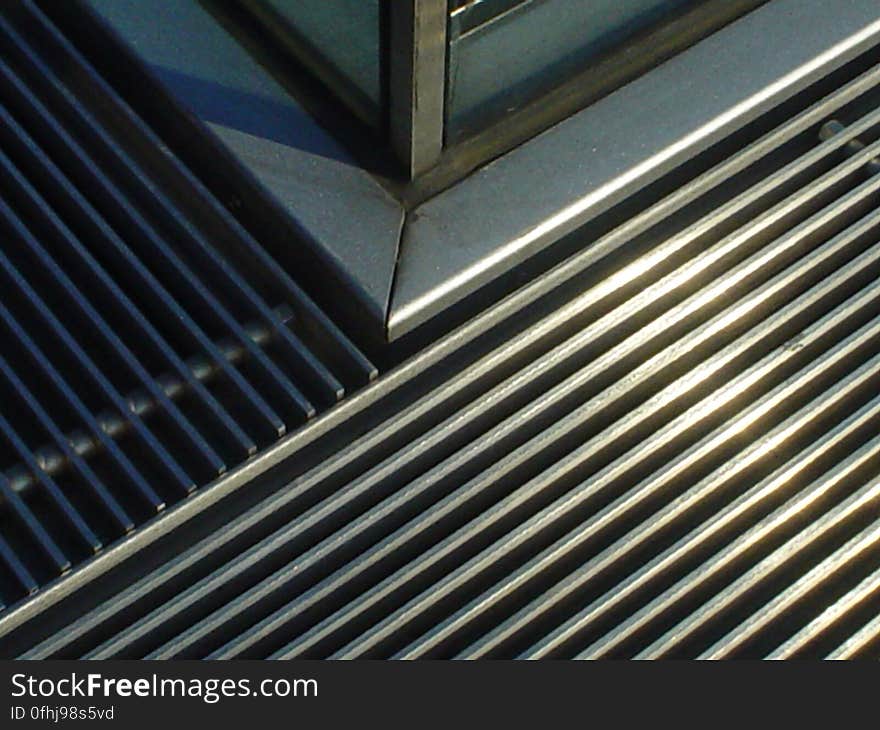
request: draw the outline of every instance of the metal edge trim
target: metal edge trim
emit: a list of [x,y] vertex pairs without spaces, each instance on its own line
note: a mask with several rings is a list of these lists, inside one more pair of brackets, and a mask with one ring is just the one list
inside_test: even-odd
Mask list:
[[820,0],[772,0],[600,101],[527,142],[410,212],[405,222],[386,330],[389,341],[397,339],[515,266],[807,86],[814,79],[832,71],[880,39],[880,9],[873,0],[849,0],[830,6]]

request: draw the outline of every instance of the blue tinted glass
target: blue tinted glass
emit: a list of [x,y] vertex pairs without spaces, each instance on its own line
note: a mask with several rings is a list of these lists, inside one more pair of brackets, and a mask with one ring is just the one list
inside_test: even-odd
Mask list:
[[380,119],[381,73],[380,0],[254,0],[248,3],[283,39],[291,43],[298,58],[307,65],[363,118],[376,125]]
[[454,0],[451,6],[447,101],[448,139],[482,126],[527,103],[588,66],[591,59],[640,30],[668,18],[685,6],[696,4],[691,0]]

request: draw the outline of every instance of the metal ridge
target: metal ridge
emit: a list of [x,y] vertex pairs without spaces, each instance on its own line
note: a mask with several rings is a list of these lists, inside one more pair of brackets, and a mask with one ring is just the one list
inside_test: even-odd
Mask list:
[[[338,447],[224,522],[222,530],[196,538],[53,634],[34,632],[27,656],[391,656],[500,655],[527,650],[571,617],[573,631],[558,635],[565,653],[585,650],[605,619],[617,610],[612,594],[580,617],[571,598],[614,590],[605,575],[628,581],[620,599],[643,598],[659,579],[677,580],[741,514],[760,518],[822,474],[820,465],[835,467],[820,488],[837,496],[875,466],[874,446],[858,443],[879,419],[872,387],[877,381],[878,244],[877,111],[857,106],[875,98],[880,71],[874,67],[746,147],[387,374],[323,418],[353,416],[352,402],[370,403],[378,423],[323,431]],[[688,539],[686,533],[710,507],[727,509]],[[682,536],[672,568],[661,554],[665,539]],[[818,127],[838,115],[847,123],[836,135],[819,135]],[[307,441],[318,420],[275,451],[293,454],[294,440]],[[657,544],[657,563],[640,563],[639,553]],[[737,502],[734,489],[753,478],[756,487]],[[230,496],[223,479],[214,487]]]

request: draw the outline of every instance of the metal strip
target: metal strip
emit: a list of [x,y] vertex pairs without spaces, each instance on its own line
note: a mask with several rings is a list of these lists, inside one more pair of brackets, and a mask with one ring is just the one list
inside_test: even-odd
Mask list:
[[[187,441],[194,453],[198,455],[213,477],[218,476],[226,471],[226,466],[219,455],[196,428],[191,421],[167,395],[117,333],[58,265],[37,239],[14,214],[4,202],[0,200],[0,220],[13,230],[17,240],[26,246],[30,255],[35,257],[44,271],[50,275],[55,293],[63,293],[71,312],[78,312],[93,330],[107,346],[107,355],[116,361],[114,365],[122,365],[156,401],[168,417],[168,421],[179,437]],[[4,168],[5,157],[0,152],[0,169]]]
[[411,178],[430,169],[437,161],[442,150],[446,69],[447,0],[394,0],[390,2],[389,93],[390,136],[392,148],[404,165]]
[[[314,416],[314,408],[301,392],[271,359],[251,341],[240,324],[205,283],[205,275],[194,271],[169,244],[105,173],[88,162],[89,158],[78,143],[70,136],[29,91],[12,76],[10,69],[0,69],[9,80],[22,101],[22,108],[32,124],[30,131],[32,136],[42,131],[42,137],[54,146],[57,158],[66,160],[71,181],[99,191],[102,213],[121,228],[133,232],[128,244],[137,247],[143,255],[149,256],[161,266],[170,280],[177,281],[180,287],[191,292],[200,303],[203,315],[219,323],[234,334],[263,373],[266,382],[278,396],[306,418]],[[28,139],[29,135],[10,118],[6,122],[10,128],[17,128],[16,139]]]
[[[808,473],[810,466],[879,414],[876,398],[821,440],[810,445],[761,482],[697,527],[626,580],[617,585],[531,647],[525,655],[534,658],[549,656],[575,634],[586,630],[664,570],[702,549],[736,520],[768,499],[788,482]],[[589,573],[597,573],[596,567],[611,556],[621,557],[671,520],[679,519],[688,509],[741,474],[788,440],[800,429],[809,428],[813,419],[839,406],[847,396],[870,381],[878,373],[877,362],[873,361],[795,413],[761,439],[753,443],[733,461],[714,471],[653,517],[650,526],[641,525],[643,532],[630,531],[626,537],[635,539],[631,544],[623,539],[617,542],[589,567]],[[865,339],[862,332],[858,339],[830,352],[775,390],[772,394],[708,437],[682,459],[651,478],[666,480],[710,449],[719,447],[758,419],[824,370],[832,368]],[[607,655],[668,608],[671,601],[682,597],[684,585],[679,583],[581,652],[581,658],[598,658]],[[587,571],[573,578],[573,582],[581,582]]]
[[70,560],[48,533],[33,513],[11,488],[4,476],[0,474],[0,491],[3,495],[12,512],[36,543],[39,549],[51,562],[58,573],[63,573],[70,569],[71,565]]
[[[330,353],[329,358],[355,373],[358,380],[365,381],[376,377],[376,369],[329,317],[305,293],[254,238],[206,188],[202,181],[174,155],[164,155],[160,161],[169,166],[171,172],[163,177],[163,182],[177,190],[187,186],[184,194],[190,197],[195,193],[199,203],[210,212],[199,221],[208,229],[210,239],[223,240],[230,236],[242,243],[251,259],[263,268],[263,279],[277,282],[289,305],[294,308],[302,326]],[[133,139],[139,137],[143,145],[161,149],[161,142],[153,131],[110,88],[107,83],[59,30],[31,3],[26,6],[35,19],[63,52],[64,68],[76,67],[81,73],[77,80],[91,93],[105,98],[113,107],[113,111],[130,125],[126,131]],[[71,93],[62,85],[58,86],[62,93]]]
[[[626,351],[621,344],[552,391],[543,393],[538,405],[525,409],[491,432],[483,435],[473,446],[462,450],[405,489],[401,489],[340,532],[328,537],[325,542],[328,550],[354,539],[357,534],[367,532],[376,520],[382,520],[393,511],[450,478],[462,464],[479,459],[479,454],[501,444],[524,423],[536,421],[541,409],[548,409],[564,395],[624,358]],[[874,150],[865,150],[860,158],[853,158],[827,176],[824,181],[794,196],[794,200],[748,227],[746,231],[705,252],[702,258],[683,267],[683,272],[675,272],[664,279],[664,286],[679,286],[685,281],[699,276],[698,272],[722,255],[726,248],[745,247],[749,234],[757,237],[762,228],[781,218],[786,209],[799,205],[846,175],[858,169]],[[339,513],[372,485],[382,484],[384,469],[378,468],[351,484],[337,496],[303,515],[274,538],[277,548],[292,536],[319,525],[326,515]],[[642,346],[653,330],[661,331],[671,326],[670,322],[679,319],[737,283],[738,275],[720,278],[708,291],[697,293],[688,301],[624,343],[630,349]],[[849,197],[846,203],[837,203],[776,245],[779,256],[799,242],[808,240],[844,207],[856,206],[880,186],[880,181],[874,180]],[[412,447],[392,460],[396,469],[401,470],[406,460],[413,459],[431,443],[449,442],[453,436],[449,428],[441,426],[419,440],[417,447]],[[392,542],[384,542],[368,553],[359,553],[357,564],[346,573],[346,580],[369,567],[372,561],[390,550]],[[552,438],[562,438],[561,431],[581,421],[584,414],[579,411],[558,424],[554,429],[535,438],[536,449],[544,449]],[[449,418],[449,426],[459,428],[493,403],[491,393],[468,409]],[[576,340],[586,342],[598,339],[602,324],[618,325],[623,314],[618,311],[610,314],[595,325],[578,334]],[[521,449],[516,459],[493,469],[483,479],[483,490],[500,479],[528,455]],[[327,559],[327,553],[319,546],[296,558],[298,573],[305,573],[315,562]],[[320,592],[316,589],[297,599],[295,609],[289,605],[283,619],[288,620],[297,612],[305,610]],[[658,302],[660,288],[653,287],[626,304],[628,309],[640,301],[646,307]],[[744,271],[759,271],[767,266],[769,254],[762,252]],[[424,520],[430,522],[443,516],[444,507],[435,504]],[[561,355],[556,351],[543,358],[546,363],[557,363]],[[625,388],[634,387],[639,379],[632,373],[625,381]],[[177,637],[171,649],[177,651],[185,645],[184,637]],[[247,596],[234,609],[243,610],[255,597]],[[528,370],[528,378],[536,377],[540,367],[537,363]],[[612,397],[604,392],[597,402],[601,407]],[[243,556],[242,561],[228,570],[238,571],[250,556]],[[649,375],[656,358],[640,369]],[[225,619],[233,612],[231,603],[224,614]],[[506,384],[497,390],[502,393],[511,387]],[[702,329],[703,337],[709,337],[711,330]],[[277,580],[267,579],[266,585],[277,584]],[[760,298],[748,302],[755,307]],[[199,630],[210,631],[210,623]],[[205,590],[205,586],[196,586],[193,590]],[[189,632],[194,637],[199,634],[194,630]]]
[[134,433],[140,438],[159,467],[172,482],[177,484],[180,489],[188,493],[195,487],[193,480],[153,432],[130,409],[122,396],[51,310],[45,302],[4,254],[0,252],[0,271],[11,291],[16,290],[28,303],[57,341],[71,356],[77,364],[87,381],[91,381],[97,390],[105,400],[110,402],[117,411],[130,421]]
[[[143,476],[119,447],[105,432],[72,387],[59,373],[52,362],[26,332],[7,309],[0,302],[0,318],[22,347],[36,367],[43,373],[62,397],[63,401],[70,406],[82,422],[86,424],[94,437],[107,451],[125,476],[155,512],[159,512],[164,509],[165,503],[155,492]],[[120,419],[130,423],[124,410],[116,414]]]
[[[398,386],[480,334],[515,314],[521,307],[562,283],[616,249],[628,235],[658,220],[663,211],[668,212],[696,197],[700,188],[698,184],[692,188],[678,192],[660,206],[626,225],[621,231],[608,238],[600,248],[600,252],[586,251],[548,277],[534,282],[509,300],[464,327],[451,338],[444,340],[415,358],[397,371],[391,372],[381,382],[382,387],[366,392],[360,397],[346,404],[331,418],[324,418],[317,425],[322,428],[328,423],[337,423],[342,413],[354,413],[359,407]],[[257,469],[248,468],[243,476],[238,472],[216,484],[216,489],[203,494],[198,503],[202,506],[212,503],[232,490],[248,476],[256,473],[291,451],[297,445],[316,438],[315,432],[311,429],[299,433],[257,461],[264,466]],[[716,185],[723,183],[732,170],[741,169],[757,156],[757,151],[750,149],[727,163],[703,180]],[[326,476],[334,465],[342,467],[379,446],[382,434],[377,432],[357,445],[359,457],[342,454],[324,469],[320,469]],[[230,527],[234,531],[256,523],[261,515],[269,515],[273,506],[284,506],[278,494],[260,505],[259,509],[235,520]],[[787,127],[786,134],[795,134],[823,116],[823,101],[805,117],[799,118],[795,124]],[[527,339],[534,345],[564,322],[563,317],[555,321],[549,321],[529,332]],[[204,558],[209,555],[212,547],[222,544],[226,538],[225,532],[200,545],[198,551],[186,555],[187,560],[195,560],[196,552]],[[113,560],[96,561],[92,566],[99,564],[106,566],[123,556],[136,544],[143,545],[149,537],[137,540],[115,551]],[[452,397],[458,384],[444,383],[441,394],[431,394],[432,403],[442,403],[444,398]],[[181,517],[174,521],[175,525],[198,510],[190,503],[175,511]],[[769,150],[786,136],[775,133],[761,143],[763,151]],[[153,575],[152,583],[146,582],[140,586],[141,595],[150,590],[149,585],[156,586],[163,576]],[[503,363],[500,349],[496,357],[488,356],[484,364],[489,367]],[[155,523],[150,531],[153,538],[163,532],[161,523]],[[476,383],[481,376],[479,369],[468,374],[468,379]],[[863,90],[872,84],[867,76],[859,82]],[[27,613],[20,611],[16,617],[17,621],[25,620]],[[176,561],[165,567],[175,572],[178,568]],[[856,93],[854,87],[848,87],[846,94]],[[389,423],[388,428],[394,430],[397,422]],[[89,621],[99,621],[96,614],[90,617]],[[509,344],[517,348],[519,343],[515,341]]]
[[[874,520],[870,525],[798,579],[705,651],[699,658],[716,659],[730,657],[742,646],[810,591],[849,562],[859,560],[863,552],[880,543],[880,520]],[[798,557],[799,553],[848,518],[863,510],[873,516],[880,493],[880,480],[874,479],[849,498],[803,530],[794,538],[710,603],[706,615],[710,614],[731,601],[742,591],[743,586],[766,580],[782,564]],[[876,437],[845,463],[847,467],[880,456],[880,437]],[[694,620],[684,625],[683,639],[700,623],[704,615],[697,612]],[[828,481],[838,480],[840,470],[835,469]]]
[[103,546],[101,541],[90,526],[54,481],[40,467],[31,451],[6,418],[0,415],[0,433],[25,465],[33,472],[48,497],[60,514],[67,526],[76,536],[77,542],[85,546],[93,553],[97,553]]
[[51,207],[33,188],[2,152],[0,152],[0,163],[7,175],[0,184],[15,184],[19,204],[27,207],[33,215],[42,218],[51,235],[64,241],[65,247],[81,262],[92,277],[96,289],[105,291],[110,301],[119,305],[136,330],[159,351],[171,370],[177,374],[199,401],[213,416],[214,421],[230,446],[243,456],[251,455],[257,447],[227,411],[205,387],[189,366],[181,359],[169,344],[91,254],[55,214]]
[[[68,437],[63,434],[59,427],[49,415],[32,392],[18,376],[4,358],[0,355],[0,372],[20,399],[25,402],[26,406],[36,417],[45,430],[50,433],[58,453],[72,466],[81,477],[86,489],[93,493],[123,532],[128,533],[134,528],[134,522],[97,475],[72,446]],[[17,490],[15,484],[10,481],[12,488]],[[41,471],[46,471],[45,466],[41,464]],[[37,477],[31,476],[32,481]]]
[[[610,484],[632,465],[626,460],[632,457],[638,462],[649,457],[653,451],[662,447],[676,435],[688,430],[695,422],[735,397],[747,377],[769,372],[782,365],[793,354],[785,348],[780,348],[754,368],[732,382],[721,397],[717,395],[701,403],[699,407],[685,412],[668,426],[590,478],[589,482],[541,511],[446,578],[434,585],[431,590],[408,604],[350,646],[350,655],[359,655],[386,632],[398,627],[419,607],[423,608],[447,595],[493,562],[512,551],[535,533],[575,509]],[[507,594],[528,577],[533,576],[555,558],[560,545],[555,545],[507,580],[502,580],[439,627],[412,643],[401,655],[408,657],[421,656]],[[696,376],[705,377],[709,374],[696,371],[693,375],[662,392],[663,400],[645,405],[589,442],[522,489],[525,494],[532,493],[553,479],[557,479],[602,448],[602,440],[622,436],[632,423],[649,416],[652,410],[659,408]],[[846,282],[846,276],[825,283],[798,300],[780,314],[780,320],[772,321],[781,326],[786,318],[792,317],[818,299],[826,285],[840,286]],[[749,343],[737,341],[700,369],[719,366],[718,358],[732,356],[738,348]],[[567,539],[576,542],[592,535],[582,527],[574,529]],[[866,263],[876,262],[880,248],[876,248]],[[745,337],[749,339],[762,334],[754,331]],[[601,526],[603,513],[599,514],[597,526]],[[821,326],[828,327],[830,321],[824,320]],[[877,294],[870,292],[871,299]]]
[[[847,613],[869,600],[880,587],[880,570],[873,572],[855,587],[830,606],[795,635],[767,656],[768,659],[785,659],[794,657],[812,642],[820,638],[824,632],[831,628],[838,622],[846,618]],[[820,587],[814,584],[813,588]]]
[[[4,539],[0,536],[0,557],[12,572],[27,594],[31,595],[38,590],[38,584],[28,570],[20,560],[15,553]],[[0,604],[0,610],[5,609],[4,605]]]

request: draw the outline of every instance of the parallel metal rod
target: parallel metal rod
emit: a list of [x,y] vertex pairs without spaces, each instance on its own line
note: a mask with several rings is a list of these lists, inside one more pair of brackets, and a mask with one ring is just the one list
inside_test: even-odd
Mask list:
[[[811,466],[827,456],[880,413],[880,399],[876,399],[799,452],[764,479],[690,531],[669,548],[646,564],[638,573],[626,578],[531,647],[524,656],[535,658],[548,655],[576,633],[585,630],[667,568],[686,563],[687,556],[697,554],[711,540],[736,520],[755,509],[785,486],[803,478]],[[877,375],[879,362],[875,358],[835,386],[807,404],[741,453],[730,468],[722,465],[650,519],[661,527],[684,515],[689,508],[740,476],[818,418],[840,408],[841,403]],[[839,346],[773,393],[770,399],[763,401],[710,437],[695,453],[699,454],[738,428],[747,429],[767,405],[771,407],[805,384],[804,375],[811,378],[836,365],[866,338],[860,335],[858,340],[851,340],[845,349]],[[579,656],[585,658],[604,656],[628,639],[682,595],[678,590],[689,590],[690,584],[677,583],[584,650]],[[615,545],[618,556],[630,549],[622,537]],[[600,601],[605,597],[607,606]]]
[[[376,368],[314,302],[305,293],[229,211],[209,192],[202,181],[175,155],[166,154],[162,158],[162,164],[167,165],[170,176],[164,183],[169,186],[173,180],[186,187],[188,196],[195,194],[200,204],[205,206],[215,218],[210,228],[211,235],[220,238],[231,234],[243,245],[249,257],[259,265],[267,277],[275,280],[283,293],[283,298],[291,304],[302,327],[308,328],[310,333],[364,380],[373,380],[378,374]],[[78,82],[85,94],[92,98],[103,98],[108,106],[129,125],[126,129],[126,137],[146,146],[162,148],[163,144],[156,134],[108,84],[90,63],[39,8],[29,1],[22,4],[24,9],[57,45],[58,61],[66,71],[76,69]],[[28,58],[35,59],[45,58],[45,54],[33,53]],[[20,41],[20,37],[8,28],[6,32]],[[62,94],[70,93],[61,86]]]
[[[850,163],[848,163],[842,168],[853,172],[857,170],[861,163],[861,157],[859,160],[855,160]],[[350,487],[344,491],[344,495],[340,497],[341,500],[354,494],[360,490],[361,485],[359,484],[357,488]],[[482,409],[486,408],[491,401],[491,398],[487,397],[480,402],[475,408]],[[657,297],[656,293],[649,293],[643,298],[647,301],[656,301]],[[583,333],[585,338],[589,339],[590,337],[594,336],[594,330],[584,330]],[[305,521],[305,515],[301,520],[298,526],[298,530],[306,529]],[[408,454],[416,450],[414,446],[408,447]],[[365,521],[363,520],[357,524],[361,527],[366,527]],[[239,561],[236,565],[236,567],[242,566],[244,561]],[[842,170],[838,170],[834,175],[838,175],[842,174]],[[452,420],[458,420],[463,416],[459,413],[457,418]],[[549,397],[545,392],[544,398],[545,400]],[[320,514],[320,510],[316,510],[316,515]],[[534,374],[534,368],[529,372]],[[298,567],[302,567],[302,562],[300,562]],[[863,156],[867,156],[868,153],[864,153]],[[705,261],[703,261],[701,265],[705,265]],[[775,182],[778,184],[778,177]],[[691,264],[691,266],[695,266],[697,264]],[[489,443],[485,439],[484,443]],[[614,359],[616,362],[616,356]],[[421,446],[422,441],[419,446]],[[362,480],[366,481],[370,480]]]
[[[223,370],[226,376],[268,427],[267,431],[279,437],[286,432],[286,425],[258,392],[253,385],[228,364],[202,327],[145,265],[85,198],[82,194],[36,146],[28,143],[17,149],[41,176],[51,193],[87,225],[89,240],[96,242],[115,260],[116,264],[129,273],[132,278],[127,280],[127,285],[135,288],[149,298],[153,316],[184,338],[192,347],[208,354]],[[13,127],[17,140],[27,140],[28,136],[22,129]],[[249,452],[254,445],[246,436],[242,443]]]
[[[386,502],[382,506],[361,516],[356,525],[351,526],[351,530],[359,530],[364,529],[368,526],[374,515],[384,515],[391,511],[391,507]],[[297,557],[297,569],[304,571],[310,561],[318,559],[319,554],[324,560],[327,556],[316,550],[307,555],[303,554]],[[390,543],[384,541],[376,552],[370,552],[370,560],[379,555],[379,551],[387,549]],[[399,490],[392,499],[405,499],[411,490]],[[360,554],[358,570],[367,564],[367,552]],[[337,544],[342,541],[338,533],[331,538],[327,538],[329,543]],[[297,599],[297,610],[306,606],[306,599],[301,597]],[[441,507],[436,504],[430,513],[433,517]],[[343,492],[346,496],[354,492],[354,488],[350,487]],[[308,601],[311,601],[313,597],[318,595],[317,591],[310,593]],[[481,444],[490,442],[488,437],[484,436]],[[299,522],[299,528],[304,528],[304,522]],[[620,358],[616,356],[612,360],[616,361]],[[485,400],[480,403],[485,406]],[[546,392],[544,398],[549,397]],[[422,488],[425,481],[423,478]],[[541,443],[545,442],[539,439]]]
[[[768,659],[785,659],[797,657],[802,650],[808,649],[812,643],[824,637],[828,632],[848,619],[852,611],[866,604],[880,587],[880,570],[875,570],[845,594],[829,606],[793,636],[767,656]],[[821,586],[821,580],[811,588],[815,589]],[[847,641],[854,637],[850,636]]]
[[857,658],[861,652],[875,642],[880,634],[880,615],[877,615],[825,657],[827,659],[846,659]]
[[0,374],[7,383],[10,389],[15,392],[18,398],[41,426],[44,432],[50,434],[56,447],[61,450],[81,477],[88,490],[113,518],[125,534],[134,529],[134,522],[103,482],[77,453],[72,448],[67,438],[41,403],[4,358],[0,355]]
[[[691,616],[682,626],[684,636],[691,636],[694,628],[704,623],[704,616],[715,615],[720,607],[730,605],[735,597],[774,574],[777,568],[802,557],[804,552],[824,539],[831,531],[856,515],[875,515],[880,493],[880,479],[875,477],[857,491],[799,532],[760,563]],[[700,658],[727,658],[776,620],[807,594],[849,564],[854,564],[865,558],[865,553],[880,542],[880,520],[876,519],[870,524],[758,609],[700,655]],[[852,456],[845,465],[859,461],[866,463],[880,455],[880,437],[875,437]],[[840,467],[834,473],[835,478],[844,467]],[[659,641],[657,648],[662,649]]]
[[[828,140],[837,135],[846,131],[846,126],[837,120],[833,119],[824,124],[819,131],[819,139],[823,142]],[[850,141],[844,146],[843,151],[848,157],[859,153],[866,147],[865,143],[856,138]],[[866,163],[866,172],[871,175],[880,173],[880,158],[873,158]]]
[[[183,360],[83,244],[57,216],[46,201],[4,155],[0,154],[0,161],[10,163],[2,166],[4,174],[0,179],[11,184],[9,188],[0,186],[4,193],[17,198],[20,205],[44,225],[44,234],[56,239],[61,245],[60,251],[66,251],[75,256],[73,266],[84,265],[92,278],[92,286],[98,288],[111,303],[102,306],[119,307],[128,321],[128,326],[147,342],[151,343],[163,357],[167,366],[186,380],[208,412],[212,415],[224,432],[224,441],[230,444],[234,451],[240,450],[249,456],[256,451],[256,445],[233,418],[197,380],[193,379]],[[71,266],[65,257],[65,266]],[[91,477],[85,481],[93,482]]]
[[[172,579],[180,576],[182,570],[197,560],[203,560],[224,545],[228,545],[232,535],[238,537],[247,529],[252,529],[268,516],[276,514],[304,491],[335,472],[330,467],[337,470],[364,456],[379,437],[372,433],[342,453],[323,463],[303,480],[296,482],[248,512],[232,520],[220,534],[216,533],[175,558],[109,602],[90,612],[62,633],[57,634],[33,652],[48,655],[62,646],[68,646],[74,638],[82,638],[90,630],[109,617],[122,615],[121,611],[156,593],[157,587],[167,587]],[[550,286],[560,286],[601,256],[591,246],[589,257],[582,254],[547,279],[535,282],[493,309],[491,316],[475,319],[484,329],[514,315],[525,304],[534,300]],[[628,223],[601,245],[601,254],[605,255],[633,232],[641,229],[671,210],[676,210],[696,196],[698,187],[677,192],[671,199]],[[413,364],[408,364],[401,371],[410,376],[453,349],[448,342],[437,344],[427,355],[420,355]],[[390,431],[396,434],[415,421],[415,414],[428,407],[429,398],[425,396],[424,402],[401,418],[395,415],[380,433],[386,437]],[[432,397],[431,404],[442,403],[455,390],[452,384],[448,384]],[[742,154],[733,162],[726,162],[719,170],[727,172],[740,169],[749,155]],[[466,342],[476,337],[478,326],[472,323],[463,328],[458,335]],[[537,334],[529,330],[529,336],[507,345],[523,348],[537,339]],[[781,131],[775,133],[758,148],[763,152],[774,149],[773,145],[782,135]],[[715,185],[728,176],[714,170],[703,183]],[[810,124],[821,120],[815,108],[809,112]],[[801,132],[807,125],[803,118],[798,118],[796,128]],[[456,382],[455,387],[461,388],[460,383],[476,376],[470,373]],[[551,327],[549,321],[540,332],[545,333]],[[485,363],[498,362],[487,357]],[[461,346],[461,340],[456,340],[456,346]],[[792,129],[793,122],[784,129]],[[827,117],[823,109],[821,118]]]
[[[163,576],[166,575],[164,571],[168,571],[168,574],[175,569],[173,564],[168,564],[163,567]],[[280,502],[280,500],[274,500],[271,507],[276,508]],[[218,535],[211,539],[213,539],[221,542],[224,538],[222,536]],[[161,581],[163,578],[156,577],[153,581]],[[207,546],[201,548],[207,552],[210,548]],[[246,519],[254,519],[249,513]],[[150,587],[154,587],[157,582],[153,582]],[[237,518],[239,524],[242,520],[242,518]],[[97,612],[93,612],[92,616],[97,615]],[[560,275],[559,280],[563,279]],[[236,529],[240,529],[237,526],[236,524]],[[517,300],[521,303],[522,300]],[[284,490],[286,495],[288,493]],[[322,467],[322,469],[326,467]],[[269,500],[266,501],[269,502]]]
[[[518,532],[499,539],[493,546],[471,560],[470,567],[464,566],[442,586],[443,592],[453,590],[456,584],[484,567],[488,561],[499,558],[513,549],[517,544],[548,524],[548,516],[570,513],[580,504],[612,483],[624,470],[648,457],[699,420],[723,406],[752,381],[760,379],[774,371],[793,355],[791,351],[782,346],[729,384],[722,392],[717,391],[692,409],[684,412],[667,426],[636,446],[557,501],[518,526]],[[405,656],[421,654],[453,632],[471,621],[485,609],[504,597],[512,589],[550,565],[570,543],[577,543],[594,533],[589,524],[581,524],[537,556],[514,575],[499,581],[445,623],[443,628],[429,633],[405,649]],[[555,470],[539,476],[520,488],[520,495],[526,495],[580,463],[601,441],[601,437],[580,448],[558,464]],[[788,320],[820,297],[825,287],[821,285],[795,302],[783,315]],[[603,519],[594,523],[597,528],[609,521],[638,495],[629,494],[610,506],[600,515]],[[761,333],[754,329],[750,334],[728,346],[726,352],[732,355],[746,345],[748,340]],[[654,411],[655,407],[648,401],[643,408],[645,413]],[[367,637],[359,637],[358,649],[367,645]],[[433,596],[425,595],[420,599],[423,604],[429,603]],[[712,359],[727,358],[724,350]],[[624,433],[623,429],[615,427],[613,434]],[[442,587],[439,583],[434,590],[439,596]],[[640,411],[635,411],[633,417],[639,417]],[[612,433],[610,427],[603,436]]]
[[[545,448],[549,440],[549,431],[545,431],[533,442],[537,448]],[[487,474],[486,479],[497,479],[500,475],[501,466],[490,474]],[[635,374],[630,374],[625,382],[625,387],[630,387],[636,380]],[[572,423],[576,423],[584,415],[576,412],[574,416],[566,418],[566,423],[570,418]],[[673,317],[672,313],[667,313],[663,320],[663,325],[667,326]],[[431,518],[440,513],[441,507],[436,504],[431,512]],[[623,355],[605,355],[611,361],[616,362]],[[365,563],[366,553],[362,553],[359,557],[361,564]],[[732,283],[732,279],[725,279],[723,283],[726,286]],[[366,518],[362,516],[358,524],[363,524]],[[524,488],[523,494],[531,493],[529,489]],[[605,402],[603,398],[595,402],[600,404]],[[484,435],[482,441],[488,441],[488,437]],[[549,398],[549,391],[542,397]],[[559,421],[557,426],[563,425],[563,421]],[[362,606],[364,602],[359,602],[357,606]],[[423,555],[422,566],[426,560]],[[485,520],[483,520],[481,526],[485,526]],[[532,493],[538,490],[531,490]],[[757,301],[753,298],[752,302]]]
[[[43,472],[52,478],[71,468],[71,460],[55,445],[47,445],[34,451],[35,460]],[[78,457],[89,459],[104,449],[98,439],[86,431],[76,430],[67,434],[67,440]],[[185,364],[197,381],[207,384],[221,375],[221,368],[204,354],[186,359]],[[107,410],[98,413],[95,418],[102,430],[112,439],[119,440],[130,428],[130,422],[115,412]],[[18,464],[4,474],[10,486],[17,494],[24,494],[38,483],[38,476],[24,465]],[[142,418],[149,416],[160,407],[158,401],[143,389],[137,389],[127,395],[126,400],[132,412]],[[175,401],[180,399],[191,390],[185,380],[173,374],[162,374],[155,379],[170,400]],[[217,346],[228,364],[235,366],[242,362],[248,355],[244,346],[230,339],[218,341]],[[245,332],[258,347],[265,348],[276,335],[275,329],[251,323],[244,326]],[[293,318],[293,311],[285,306],[274,309],[280,325],[285,327]],[[6,500],[0,494],[0,505]]]
[[[90,143],[94,149],[100,149],[103,157],[112,161],[113,166],[128,179],[129,190],[139,197],[145,209],[152,208],[157,217],[166,220],[176,231],[178,240],[183,241],[198,258],[205,271],[210,271],[224,279],[227,290],[256,311],[272,325],[272,311],[266,303],[240,275],[217,252],[207,241],[203,233],[189,222],[179,207],[163,194],[147,173],[125,151],[115,144],[111,135],[94,117],[60,82],[52,71],[22,39],[14,37],[13,41],[19,43],[29,62],[49,82],[48,86],[59,109],[66,115],[67,122],[75,121],[82,131],[81,139]],[[278,330],[290,364],[297,367],[302,378],[314,384],[316,389],[331,392],[323,396],[330,401],[340,400],[344,393],[343,386],[291,331],[281,326]]]
[[[91,188],[100,200],[99,212],[111,226],[120,226],[131,232],[126,242],[140,254],[153,258],[169,280],[192,294],[194,303],[218,324],[235,333],[239,342],[250,350],[250,354],[269,386],[296,411],[307,417],[314,415],[314,410],[287,376],[250,341],[237,321],[206,283],[203,276],[197,273],[159,233],[152,222],[146,219],[114,181],[92,164],[90,156],[9,68],[0,67],[0,74],[7,83],[10,99],[18,98],[22,105],[20,110],[34,130],[41,130],[42,143],[44,151],[63,163],[70,184]],[[261,407],[280,435],[286,431],[286,425],[261,397]],[[14,132],[14,139],[33,139],[11,115],[4,114],[5,125]]]
[[[179,436],[187,441],[192,450],[199,456],[203,464],[218,474],[225,471],[225,465],[214,449],[194,426],[189,418],[180,412],[176,405],[167,398],[131,350],[119,340],[118,335],[108,324],[106,318],[84,297],[81,285],[77,286],[56,262],[53,257],[6,203],[0,200],[0,221],[7,226],[17,242],[25,247],[34,264],[50,275],[52,286],[64,294],[68,306],[82,316],[90,327],[101,339],[108,354],[112,353],[131,375],[159,402]],[[0,160],[7,161],[0,156]]]

